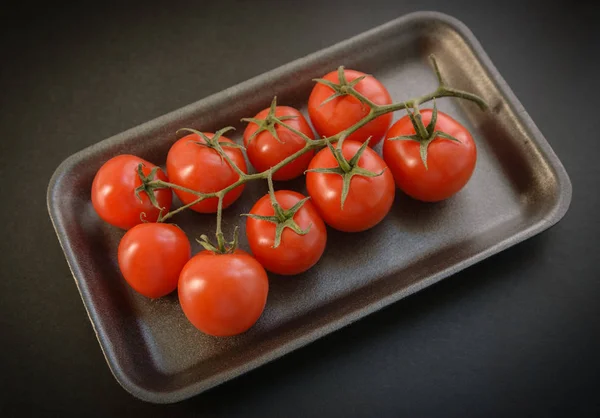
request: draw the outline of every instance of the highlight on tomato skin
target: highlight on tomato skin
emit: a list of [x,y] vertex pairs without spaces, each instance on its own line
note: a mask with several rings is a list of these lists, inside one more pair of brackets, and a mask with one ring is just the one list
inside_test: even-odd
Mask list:
[[159,298],[172,292],[177,288],[180,272],[191,257],[191,246],[186,234],[177,226],[164,223],[144,223],[136,226],[129,230],[120,241],[118,249],[118,262],[121,273],[129,285],[137,292],[149,298]]
[[[91,198],[93,207],[102,220],[114,226],[127,230],[143,222],[141,218],[143,216],[145,222],[156,222],[161,211],[153,206],[148,196],[143,192],[136,196],[135,189],[143,183],[138,174],[138,167],[141,163],[144,175],[149,175],[155,165],[134,155],[122,154],[112,158],[102,165],[94,177],[91,192]],[[170,189],[164,188],[153,191],[159,205],[166,211],[170,209],[172,201],[172,193]],[[159,169],[156,174],[156,178],[165,181],[169,180],[163,171]]]
[[[204,141],[197,134],[189,134],[179,139],[170,149],[167,156],[166,168],[170,181],[177,185],[201,192],[207,193],[216,192],[229,186],[238,180],[239,176],[231,166],[212,148],[198,144]],[[245,174],[248,170],[244,156],[240,149],[226,146],[221,147],[230,158]],[[217,213],[218,198],[208,198],[192,206],[191,209],[200,213]],[[223,205],[224,210],[239,198],[245,188],[243,184],[225,194]],[[174,189],[175,194],[185,205],[196,201],[198,196],[188,192]],[[218,142],[227,143],[235,143],[230,139],[221,135]],[[213,133],[204,133],[208,138],[213,139]]]
[[[326,103],[322,104],[335,93],[331,88],[321,83],[316,83],[309,97],[308,104],[309,116],[315,129],[320,136],[332,136],[354,125],[366,116],[369,112],[370,108],[351,95],[337,97]],[[367,76],[354,87],[357,91],[377,105],[388,105],[392,103],[392,98],[384,85],[374,77],[356,70],[344,69],[345,78],[350,82],[362,76]],[[392,113],[387,113],[369,122],[347,137],[347,139],[363,143],[370,137],[370,146],[373,147],[379,143],[384,136],[392,121]],[[324,76],[323,79],[337,84],[340,83],[338,71],[332,71]]]
[[233,253],[225,254],[218,254],[205,250],[192,257],[182,270],[179,279],[178,292],[180,304],[185,315],[194,326],[205,334],[222,337],[240,334],[246,331],[258,321],[266,305],[269,286],[266,271],[258,261],[247,253],[241,250],[237,250]]
[[[265,269],[271,272],[282,275],[295,275],[306,271],[315,265],[323,255],[326,246],[327,238],[326,226],[312,202],[308,199],[292,217],[299,229],[303,230],[306,234],[299,234],[288,227],[282,231],[280,244],[275,247],[276,224],[268,221],[256,219],[249,217],[246,221],[246,234],[252,253]],[[306,197],[302,194],[288,190],[279,190],[273,193],[278,203],[284,210],[288,210]],[[249,212],[253,215],[266,216],[274,216],[275,212],[271,203],[271,197],[267,194],[257,201]]]
[[[251,119],[270,125],[270,129],[275,131],[277,138],[268,129],[262,129],[256,122],[249,122],[243,134],[244,144],[249,161],[258,172],[265,171],[302,149],[306,143],[304,138],[281,125],[270,121],[271,108],[265,108]],[[309,138],[314,141],[314,133],[302,113],[293,107],[285,106],[276,106],[272,116],[283,119],[285,124],[301,132]],[[273,175],[273,180],[280,181],[290,180],[303,175],[315,151],[310,151],[276,171]]]
[[[415,130],[408,116],[404,116],[391,127],[386,136],[383,147],[383,157],[393,174],[397,187],[405,193],[415,199],[426,202],[437,202],[453,196],[465,187],[472,175],[476,166],[477,154],[476,146],[472,136],[464,126],[445,113],[438,111],[435,129],[456,138],[459,142],[437,137],[427,146],[427,169],[423,163],[420,152],[420,143],[412,140],[390,140],[390,138],[415,134]],[[432,109],[424,109],[420,111],[424,125],[430,124],[432,116]]]

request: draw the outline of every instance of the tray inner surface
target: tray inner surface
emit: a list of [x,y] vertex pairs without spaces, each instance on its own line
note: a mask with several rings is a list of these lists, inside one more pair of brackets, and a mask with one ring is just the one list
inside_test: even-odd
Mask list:
[[[96,329],[113,364],[136,385],[148,391],[169,393],[202,380],[219,380],[219,376],[255,361],[267,353],[284,349],[286,344],[387,297],[401,294],[417,283],[445,270],[542,221],[556,206],[557,178],[545,158],[517,117],[518,111],[510,108],[461,36],[444,23],[432,21],[385,28],[377,36],[363,37],[331,53],[314,56],[300,65],[293,64],[289,75],[268,80],[258,91],[231,90],[213,99],[210,105],[187,109],[164,117],[162,121],[128,131],[110,145],[100,144],[83,155],[59,181],[54,198],[61,199],[61,220],[78,266],[74,270]],[[473,106],[448,99],[438,100],[438,107],[466,125],[475,137],[479,155],[476,171],[467,188],[448,201],[436,204],[417,203],[398,192],[393,209],[385,221],[370,231],[349,235],[330,230],[327,251],[318,265],[303,275],[287,278],[270,275],[270,292],[267,307],[259,322],[248,333],[234,338],[218,339],[201,334],[186,320],[174,295],[159,300],[151,301],[132,292],[120,276],[116,262],[116,248],[123,233],[99,220],[92,209],[88,194],[94,173],[104,161],[120,152],[134,153],[164,165],[167,149],[176,140],[175,129],[186,126],[210,131],[229,124],[239,128],[233,137],[239,141],[243,128],[238,119],[251,115],[268,105],[273,94],[278,94],[280,103],[299,107],[306,114],[305,103],[313,83],[309,80],[341,65],[374,74],[386,85],[395,101],[426,93],[435,87],[435,79],[426,58],[431,51],[436,54],[448,84],[484,95],[494,110],[486,115]],[[254,202],[266,192],[266,185],[256,182],[248,185],[241,199],[224,213],[224,229],[230,233],[236,224],[243,226],[245,220],[237,215],[248,211]],[[177,217],[176,222],[193,238],[214,230],[214,217],[188,212]],[[302,191],[302,182],[295,182],[293,187]],[[243,237],[241,247],[248,248]],[[275,188],[287,187],[280,182]]]

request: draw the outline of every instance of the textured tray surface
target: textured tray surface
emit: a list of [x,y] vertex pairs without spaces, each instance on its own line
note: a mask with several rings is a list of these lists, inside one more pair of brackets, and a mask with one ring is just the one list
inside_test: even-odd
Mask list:
[[[49,211],[85,305],[111,370],[122,385],[134,395],[151,402],[173,402],[193,395],[276,358],[548,228],[564,215],[571,199],[571,185],[562,165],[469,31],[456,20],[437,13],[413,13],[337,45],[301,59],[92,146],[68,158],[55,172],[48,190]],[[329,230],[329,245],[320,263],[305,274],[287,279],[271,275],[269,300],[263,316],[250,331],[238,337],[219,339],[201,334],[187,322],[174,295],[153,302],[134,293],[121,278],[116,261],[116,249],[123,232],[101,222],[92,209],[89,194],[94,173],[109,158],[120,153],[131,153],[163,165],[169,147],[176,139],[175,130],[185,126],[211,131],[230,124],[239,128],[233,138],[239,140],[243,128],[238,119],[252,115],[269,104],[276,93],[279,103],[298,107],[306,114],[305,102],[313,85],[311,79],[343,65],[376,75],[387,86],[395,102],[433,90],[436,81],[425,57],[434,52],[448,84],[480,94],[491,104],[492,112],[482,113],[473,104],[444,99],[437,102],[440,109],[451,114],[470,129],[478,145],[478,166],[468,186],[456,196],[440,204],[422,204],[398,193],[393,210],[381,224],[367,232],[349,235]],[[241,199],[223,214],[225,231],[245,222],[238,215],[249,210],[253,203],[266,192],[266,184],[249,183]],[[214,229],[214,217],[187,212],[176,219],[191,238]],[[292,182],[293,187],[302,191],[302,182]],[[240,245],[248,249],[244,237]]]

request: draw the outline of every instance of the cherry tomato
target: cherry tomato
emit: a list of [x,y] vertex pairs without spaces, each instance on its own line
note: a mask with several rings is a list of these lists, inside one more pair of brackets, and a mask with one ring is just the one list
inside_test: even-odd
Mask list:
[[[244,133],[244,142],[249,160],[258,172],[267,170],[291,155],[302,149],[305,145],[305,140],[299,135],[278,124],[273,125],[279,141],[266,129],[252,137],[259,128],[258,124],[250,122],[247,126]],[[290,180],[303,174],[314,154],[311,150],[280,169],[273,174],[273,180]],[[279,117],[291,116],[295,118],[285,119],[284,123],[314,139],[312,130],[301,112],[291,107],[277,105],[274,116]],[[254,119],[266,120],[271,109],[267,108],[257,114]]]
[[176,289],[180,272],[191,256],[191,246],[184,232],[174,225],[161,223],[144,223],[136,226],[128,231],[121,240],[118,249],[118,261],[119,267],[125,279],[133,289],[141,294],[150,298],[157,298],[167,295]]
[[[343,209],[341,207],[341,203],[343,180],[339,174],[308,172],[306,177],[308,193],[325,222],[333,228],[347,232],[356,232],[368,229],[379,223],[388,213],[394,200],[395,190],[393,177],[382,158],[368,146],[358,162],[358,166],[375,173],[384,172],[377,177],[353,176],[351,180],[349,190]],[[328,147],[318,152],[309,165],[309,169],[338,167],[338,163]],[[342,152],[345,158],[349,160],[353,157],[361,146],[359,142],[346,140],[343,145]]]
[[[318,262],[324,252],[327,238],[326,226],[311,201],[306,201],[295,214],[292,218],[298,227],[304,231],[308,228],[308,232],[302,236],[289,228],[284,228],[279,245],[274,249],[276,228],[276,224],[272,222],[248,217],[246,225],[246,233],[251,250],[255,257],[269,272],[285,275],[294,275],[306,271]],[[299,193],[287,190],[281,190],[274,193],[276,199],[282,209],[287,210],[306,197]],[[268,194],[256,202],[249,214],[265,216],[274,216],[275,213]]]
[[242,250],[238,250],[231,254],[218,254],[205,250],[193,257],[184,267],[180,275],[178,292],[181,306],[186,316],[194,326],[204,333],[215,336],[230,336],[242,333],[249,329],[260,317],[265,307],[268,291],[268,279],[265,271],[258,261]]
[[[147,177],[155,165],[136,156],[124,154],[111,158],[97,172],[93,181],[91,195],[93,207],[100,217],[108,223],[123,229],[128,229],[142,222],[140,215],[144,212],[146,221],[155,222],[158,218],[160,210],[153,206],[145,192],[141,192],[138,199],[134,190],[142,184],[137,172],[139,164],[143,164],[143,172]],[[160,206],[165,208],[165,212],[169,210],[172,202],[172,192],[167,188],[154,190],[154,195]],[[157,171],[156,178],[165,181],[169,181],[161,169]]]
[[[460,141],[458,142],[438,137],[431,142],[427,149],[427,170],[420,156],[420,143],[410,140],[399,140],[391,141],[386,138],[416,134],[408,115],[404,116],[392,126],[386,136],[383,148],[383,156],[393,174],[397,186],[410,196],[421,201],[432,202],[443,200],[453,195],[462,189],[469,180],[475,168],[477,156],[476,146],[471,135],[465,127],[445,113],[438,112],[435,130],[447,133]],[[430,124],[432,109],[421,110],[422,120],[425,125]]]
[[[222,159],[216,150],[199,144],[205,142],[198,134],[190,134],[179,139],[170,149],[167,158],[167,172],[172,183],[201,192],[209,193],[221,190],[234,183],[240,178],[226,160]],[[243,153],[239,149],[223,145],[222,148],[235,164],[246,174],[247,168]],[[191,206],[192,210],[202,213],[212,213],[217,212],[218,198],[210,198]],[[224,197],[223,204],[224,209],[237,200],[243,191],[244,184],[228,192]],[[174,189],[175,193],[185,205],[197,200],[198,196],[191,193]],[[218,142],[233,143],[233,141],[225,137],[221,136]],[[212,138],[215,134],[205,133],[208,138]]]
[[[331,136],[354,125],[369,113],[370,108],[354,97],[349,95],[338,97],[322,105],[322,103],[335,92],[329,87],[318,82],[313,89],[309,98],[308,105],[309,116],[317,133],[322,136]],[[350,135],[346,139],[363,142],[372,137],[369,145],[373,148],[382,138],[392,122],[392,114],[388,113],[371,121]],[[359,92],[377,105],[386,105],[392,103],[391,96],[385,87],[376,79],[369,75],[358,83],[354,88]],[[365,74],[361,72],[348,69],[344,69],[344,73],[348,83]],[[338,71],[333,71],[322,77],[327,80],[339,85]]]

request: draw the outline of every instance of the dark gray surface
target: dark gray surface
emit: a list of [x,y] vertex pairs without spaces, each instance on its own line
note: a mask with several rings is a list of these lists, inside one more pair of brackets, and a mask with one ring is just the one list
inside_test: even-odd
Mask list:
[[[113,373],[124,388],[144,401],[170,403],[186,399],[286,354],[547,229],[562,218],[570,205],[572,188],[564,168],[544,138],[491,63],[472,33],[456,19],[440,13],[422,12],[410,14],[264,74],[103,141],[70,156],[56,169],[48,188],[48,209],[98,338]],[[198,332],[185,318],[175,296],[152,301],[135,293],[124,281],[114,259],[123,231],[104,223],[91,208],[90,191],[95,174],[108,159],[126,152],[164,166],[168,150],[178,137],[176,131],[184,126],[210,132],[227,125],[239,128],[230,138],[242,144],[240,119],[264,109],[276,94],[280,103],[290,104],[306,114],[313,79],[323,75],[340,63],[372,74],[382,82],[396,101],[425,94],[436,87],[434,72],[428,64],[428,55],[435,54],[446,84],[477,94],[490,104],[490,111],[483,112],[473,103],[440,99],[440,107],[466,126],[477,143],[477,168],[468,186],[453,198],[435,205],[417,202],[399,192],[388,216],[372,230],[349,235],[328,229],[328,248],[316,267],[294,278],[271,275],[268,303],[259,321],[246,333],[229,339],[215,338]],[[249,183],[240,199],[223,214],[223,227],[228,235],[238,224],[243,231],[245,223],[240,219],[265,192],[265,183]],[[214,230],[215,218],[186,212],[173,219],[192,238]],[[306,192],[302,181],[276,185]],[[240,248],[249,251],[245,235],[241,235]],[[195,242],[194,254],[202,249]]]
[[[532,3],[484,5],[440,2],[409,4],[392,1],[373,1],[366,3],[321,5],[316,15],[313,5],[296,6],[281,4],[270,10],[262,2],[230,11],[226,1],[200,9],[192,4],[171,10],[149,5],[133,10],[29,10],[8,14],[0,42],[2,48],[0,165],[4,178],[2,261],[0,320],[2,328],[2,410],[10,415],[42,415],[43,411],[64,415],[129,416],[142,413],[160,416],[187,415],[266,416],[327,416],[467,415],[596,416],[600,411],[596,395],[599,371],[600,274],[593,259],[600,227],[594,220],[598,204],[598,119],[591,104],[599,91],[595,82],[598,40],[593,24],[596,19],[591,9],[571,1],[537,7]],[[571,210],[557,226],[537,237],[283,359],[182,404],[160,407],[138,402],[120,388],[106,366],[46,214],[45,189],[50,173],[65,156],[118,132],[415,9],[439,9],[462,19],[473,31],[565,165],[575,186]]]

